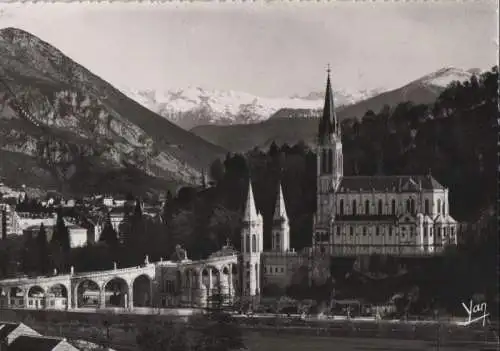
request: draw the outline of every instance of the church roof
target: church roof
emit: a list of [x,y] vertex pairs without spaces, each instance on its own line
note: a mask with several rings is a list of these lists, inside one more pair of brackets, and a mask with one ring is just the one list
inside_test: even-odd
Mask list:
[[273,218],[274,221],[287,221],[288,219],[284,197],[281,184],[280,182],[279,186],[278,195],[276,200]]
[[341,180],[339,187],[339,192],[341,193],[349,191],[364,191],[387,192],[413,192],[423,190],[429,190],[444,189],[444,187],[431,175],[422,176],[424,175],[399,176],[344,176]]
[[322,118],[319,124],[318,135],[320,142],[323,142],[328,136],[337,132],[338,125],[337,118],[335,112],[335,108],[333,94],[330,77],[330,70],[328,69],[327,83],[326,88],[324,105]]
[[258,219],[259,215],[256,208],[253,192],[252,188],[251,179],[249,182],[248,192],[245,207],[243,219],[244,222],[251,222],[257,219]]

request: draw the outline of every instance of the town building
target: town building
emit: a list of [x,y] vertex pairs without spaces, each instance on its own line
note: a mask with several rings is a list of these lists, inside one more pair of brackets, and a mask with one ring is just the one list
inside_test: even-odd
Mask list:
[[65,338],[59,338],[43,336],[21,335],[14,340],[7,350],[12,351],[78,351],[80,350],[68,342]]
[[4,351],[9,350],[9,347],[19,336],[24,335],[39,336],[40,334],[31,328],[26,325],[22,323],[2,322],[0,320],[0,351]]

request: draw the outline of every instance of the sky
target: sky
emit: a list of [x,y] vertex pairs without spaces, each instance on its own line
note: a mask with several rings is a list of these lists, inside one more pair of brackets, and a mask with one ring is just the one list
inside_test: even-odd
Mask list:
[[438,2],[346,1],[329,2],[235,3],[123,3],[13,3],[0,5],[0,27],[16,27],[27,31],[52,44],[74,60],[117,87],[164,90],[177,89],[193,86],[214,89],[242,91],[260,96],[273,97],[300,95],[323,90],[327,64],[331,66],[333,88],[351,91],[397,88],[415,79],[444,67],[488,69],[497,64],[498,30],[497,12],[498,2],[485,0],[465,2],[443,0]]

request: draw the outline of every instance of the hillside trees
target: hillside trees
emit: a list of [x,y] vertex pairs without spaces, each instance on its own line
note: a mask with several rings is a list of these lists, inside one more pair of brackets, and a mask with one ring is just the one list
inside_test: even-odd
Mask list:
[[48,240],[46,231],[43,223],[41,223],[37,238],[36,239],[37,249],[38,253],[39,267],[40,272],[45,275],[49,272],[50,266],[50,253],[48,245]]

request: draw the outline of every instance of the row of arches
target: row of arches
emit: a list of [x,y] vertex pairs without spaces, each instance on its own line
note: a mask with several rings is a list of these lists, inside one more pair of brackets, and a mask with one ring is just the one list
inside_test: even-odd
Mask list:
[[[69,296],[74,299],[74,307],[92,307],[96,308],[109,307],[128,307],[132,306],[141,307],[148,307],[152,306],[153,300],[153,295],[152,291],[153,285],[152,279],[146,275],[140,275],[129,285],[125,279],[119,277],[115,277],[104,284],[102,288],[97,282],[91,279],[85,279],[77,283],[74,294]],[[65,309],[71,301],[73,299],[68,299],[68,288],[62,284],[56,284],[44,289],[41,285],[36,285],[24,288],[18,287],[0,288],[0,297],[2,301],[2,306],[32,308],[46,308]]]
[[[383,200],[379,199],[376,204],[377,204],[375,210],[372,212],[370,200],[365,200],[364,205],[364,215],[384,215],[384,205]],[[416,214],[416,202],[414,198],[410,198],[405,201],[405,212]],[[384,204],[387,208],[386,214],[397,215],[397,204],[395,199],[392,199],[390,203],[390,209],[388,204]],[[437,199],[436,205],[438,213],[445,215],[446,211],[446,207],[445,202],[441,202],[441,199]],[[345,215],[345,207],[344,198],[339,200],[338,215]],[[356,199],[351,200],[352,215],[357,215],[359,207]],[[429,215],[431,214],[430,205],[430,201],[427,199],[425,199],[424,204],[424,214]]]

